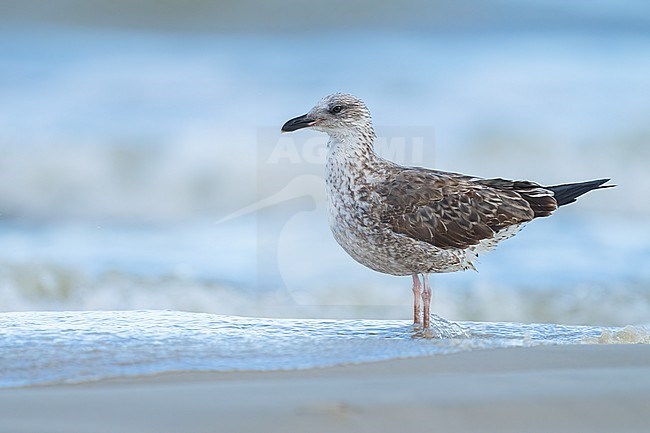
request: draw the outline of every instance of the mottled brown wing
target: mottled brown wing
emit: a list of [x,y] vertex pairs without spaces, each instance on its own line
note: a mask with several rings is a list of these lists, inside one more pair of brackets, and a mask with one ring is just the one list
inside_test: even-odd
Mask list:
[[390,225],[394,231],[431,244],[443,249],[456,248],[466,248],[493,237],[495,233],[504,228],[531,220],[536,216],[529,203],[516,189],[513,185],[508,185],[502,179],[494,180],[495,184],[459,175],[420,169],[400,170],[377,190],[385,202],[381,221]]
[[510,191],[514,192],[527,201],[534,214],[534,218],[548,216],[559,207],[554,195],[553,191],[536,183],[528,181],[515,181],[497,178],[491,179],[474,179],[473,181],[478,184],[501,191]]

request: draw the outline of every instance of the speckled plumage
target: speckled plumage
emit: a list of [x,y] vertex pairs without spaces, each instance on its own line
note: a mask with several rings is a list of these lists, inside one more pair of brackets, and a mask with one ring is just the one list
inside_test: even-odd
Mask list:
[[[494,248],[501,240],[511,237],[526,223],[537,217],[548,216],[561,205],[575,201],[576,197],[601,186],[607,179],[545,188],[533,182],[475,178],[459,174],[416,167],[402,167],[375,154],[373,147],[375,136],[369,111],[361,100],[351,95],[338,93],[323,98],[308,114],[290,120],[282,128],[286,132],[308,127],[329,133],[326,171],[329,223],[335,239],[352,258],[373,270],[394,275],[413,275],[414,323],[419,323],[419,295],[424,300],[424,327],[428,328],[430,295],[427,274],[472,269],[479,253]],[[420,293],[419,274],[423,274],[424,290]]]

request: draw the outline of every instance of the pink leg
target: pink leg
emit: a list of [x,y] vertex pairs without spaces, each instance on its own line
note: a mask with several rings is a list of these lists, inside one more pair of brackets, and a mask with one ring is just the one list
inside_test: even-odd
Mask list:
[[422,297],[421,289],[421,285],[420,280],[418,274],[412,274],[413,281],[413,285],[412,289],[414,298],[414,308],[413,312],[414,316],[413,323],[418,326],[421,322],[421,295]]
[[432,294],[431,289],[429,282],[429,274],[423,274],[423,289],[422,293],[423,311],[423,329],[429,329],[430,325],[430,312],[431,298]]

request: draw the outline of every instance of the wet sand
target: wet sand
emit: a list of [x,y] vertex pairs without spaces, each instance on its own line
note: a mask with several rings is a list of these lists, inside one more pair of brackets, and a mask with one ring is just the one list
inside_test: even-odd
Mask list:
[[392,432],[411,431],[498,432],[647,432],[650,425],[650,345],[575,345],[476,351],[447,355],[296,371],[209,373],[173,373],[147,377],[124,378],[74,385],[60,385],[0,390],[0,432],[176,432]]

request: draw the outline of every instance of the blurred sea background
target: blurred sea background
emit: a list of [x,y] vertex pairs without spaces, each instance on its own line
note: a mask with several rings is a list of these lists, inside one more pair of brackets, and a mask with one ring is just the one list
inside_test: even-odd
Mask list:
[[650,323],[650,5],[643,0],[611,1],[377,1],[310,3],[292,1],[58,1],[1,1],[0,6],[0,311],[165,309],[233,315],[306,318],[409,319],[411,312],[410,278],[387,277],[364,268],[345,255],[330,236],[324,206],[322,150],[327,138],[309,131],[280,136],[280,127],[287,119],[304,113],[324,95],[337,91],[351,92],[367,101],[387,156],[398,161],[486,177],[529,179],[548,185],[610,176],[618,188],[591,193],[547,219],[538,220],[482,259],[477,271],[434,277],[434,312],[450,320],[545,322],[612,326]]
[[[0,388],[187,370],[260,370],[302,368],[498,347],[591,343],[648,343],[650,332],[650,5],[643,1],[376,1],[309,3],[294,1],[53,1],[0,1]],[[521,233],[482,258],[478,271],[434,276],[434,312],[458,325],[435,317],[433,339],[419,338],[410,325],[412,300],[410,278],[381,275],[354,263],[332,239],[326,219],[323,174],[324,135],[308,131],[279,135],[285,120],[304,113],[326,94],[350,91],[368,102],[378,134],[377,151],[398,162],[488,177],[530,179],[547,185],[610,177],[618,188],[592,192],[548,218],[531,222]]]

